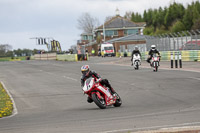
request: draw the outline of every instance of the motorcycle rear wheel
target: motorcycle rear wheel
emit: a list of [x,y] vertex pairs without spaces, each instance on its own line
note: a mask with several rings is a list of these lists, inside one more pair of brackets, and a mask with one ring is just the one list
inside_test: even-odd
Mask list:
[[137,61],[136,68],[137,71],[139,69],[139,65]]
[[93,100],[97,106],[101,109],[105,109],[106,107],[105,99],[99,99],[99,97],[95,94],[97,93],[94,93],[91,95]]
[[139,68],[139,63],[137,62],[135,62],[134,65],[135,70],[138,70]]

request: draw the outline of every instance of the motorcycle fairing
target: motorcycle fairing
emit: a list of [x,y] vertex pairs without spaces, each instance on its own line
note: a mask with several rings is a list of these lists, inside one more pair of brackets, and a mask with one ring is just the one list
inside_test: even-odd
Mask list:
[[90,78],[86,80],[83,88],[82,88],[84,92],[87,92],[91,90],[89,89],[92,89],[95,81],[94,80],[93,78]]

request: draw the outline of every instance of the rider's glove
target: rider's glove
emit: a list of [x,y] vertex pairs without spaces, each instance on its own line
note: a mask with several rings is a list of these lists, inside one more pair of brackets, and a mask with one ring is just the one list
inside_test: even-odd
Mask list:
[[97,83],[101,81],[101,78],[100,78],[96,80],[96,84]]

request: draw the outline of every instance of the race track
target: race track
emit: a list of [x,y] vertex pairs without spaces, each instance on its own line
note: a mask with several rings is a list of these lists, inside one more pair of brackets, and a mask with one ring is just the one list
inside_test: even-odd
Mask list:
[[[185,71],[161,69],[157,72],[153,72],[151,68],[142,68],[136,72],[131,66],[120,64],[120,65],[109,63],[120,59],[116,58],[100,58],[96,57],[87,62],[72,62],[50,61],[32,61],[10,62],[0,62],[0,81],[2,81],[11,94],[15,102],[17,109],[17,114],[11,117],[0,119],[0,133],[77,133],[124,132],[151,129],[185,126],[200,125],[200,73]],[[83,64],[89,64],[92,70],[94,70],[104,78],[108,79],[113,87],[121,97],[123,102],[121,108],[109,107],[106,109],[100,109],[93,103],[89,104],[86,100],[87,96],[83,94],[80,85],[80,79],[81,75],[80,68]]]

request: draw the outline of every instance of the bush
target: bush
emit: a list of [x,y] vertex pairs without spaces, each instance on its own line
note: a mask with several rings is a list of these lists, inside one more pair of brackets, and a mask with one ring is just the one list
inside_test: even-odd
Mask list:
[[143,32],[145,36],[146,35],[152,35],[154,32],[154,28],[152,27],[146,27]]
[[185,29],[185,25],[180,21],[176,21],[171,28],[170,31],[173,32],[177,33],[178,32],[186,30]]

